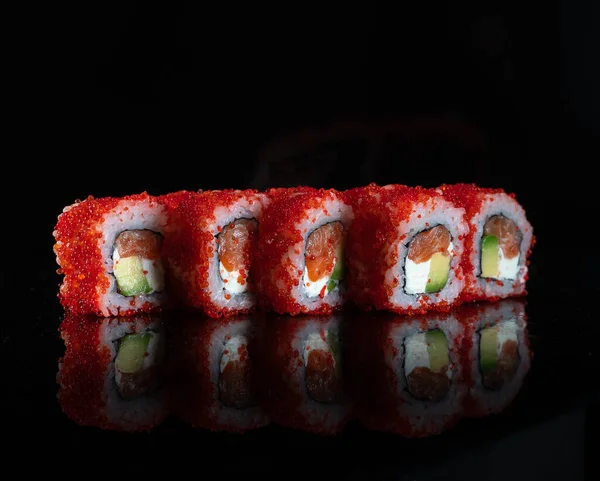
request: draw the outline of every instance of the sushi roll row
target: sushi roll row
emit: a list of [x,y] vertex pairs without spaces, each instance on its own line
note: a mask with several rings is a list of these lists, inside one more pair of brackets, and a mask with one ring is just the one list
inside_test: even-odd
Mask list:
[[166,318],[154,316],[98,319],[68,314],[60,327],[67,351],[59,363],[59,400],[65,414],[79,424],[114,430],[132,431],[153,429],[171,414],[195,428],[217,431],[242,432],[274,424],[323,435],[339,434],[350,421],[358,420],[365,428],[421,438],[445,431],[465,417],[479,417],[501,412],[509,406],[521,388],[531,363],[524,300],[511,299],[493,303],[472,304],[446,313],[431,313],[409,317],[385,313],[362,315],[233,317],[225,319],[213,319],[188,313],[179,314],[175,322],[166,322]]
[[121,198],[86,199],[64,209],[54,232],[57,261],[64,276],[59,295],[63,307],[75,313],[108,316],[124,316],[166,308],[187,307],[214,318],[246,314],[257,308],[282,314],[327,315],[339,310],[348,300],[363,309],[376,309],[411,315],[434,311],[445,312],[464,302],[499,299],[525,294],[529,256],[535,240],[532,228],[516,198],[500,190],[480,188],[474,185],[460,184],[431,189],[398,185],[362,187],[343,192],[305,187],[267,190],[179,192],[162,196],[143,194]]

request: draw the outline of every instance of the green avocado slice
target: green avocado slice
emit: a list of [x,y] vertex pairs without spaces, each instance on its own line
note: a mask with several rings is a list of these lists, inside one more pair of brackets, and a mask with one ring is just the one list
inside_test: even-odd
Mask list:
[[426,339],[429,357],[430,369],[435,372],[440,372],[443,368],[449,364],[448,346],[445,334],[439,329],[436,329],[426,332]]
[[481,276],[487,278],[494,278],[498,277],[498,250],[499,248],[498,237],[485,235],[482,237],[481,248]]
[[327,331],[327,343],[336,362],[336,366],[341,360],[341,348],[339,339],[337,335],[331,331]]
[[145,275],[141,258],[137,256],[122,258],[115,264],[114,273],[116,279],[119,292],[126,297],[150,293],[152,290]]
[[115,363],[116,368],[123,373],[136,373],[142,370],[143,365],[147,348],[152,337],[152,333],[148,332],[138,334],[129,334],[124,336],[121,341]]
[[425,287],[425,293],[434,293],[440,291],[447,283],[450,266],[450,256],[439,252],[431,256],[428,281]]
[[483,372],[490,371],[496,369],[497,361],[497,342],[498,332],[496,327],[489,327],[480,331],[480,367]]
[[339,244],[336,250],[336,263],[333,270],[329,280],[327,283],[327,292],[331,292],[345,276],[345,269],[344,254],[343,245]]

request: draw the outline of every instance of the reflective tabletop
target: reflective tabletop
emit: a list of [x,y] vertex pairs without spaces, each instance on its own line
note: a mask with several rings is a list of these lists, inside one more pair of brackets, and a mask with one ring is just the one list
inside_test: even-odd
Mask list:
[[[43,443],[46,455],[67,449],[79,459],[93,462],[103,450],[130,455],[138,472],[169,471],[175,458],[179,469],[199,464],[210,472],[279,473],[285,470],[317,470],[316,476],[339,472],[350,478],[433,479],[440,475],[460,479],[495,479],[500,476],[553,475],[568,471],[572,479],[583,479],[584,446],[600,395],[595,367],[600,357],[596,336],[600,334],[595,310],[578,302],[577,292],[530,292],[529,296],[490,303],[466,304],[448,313],[409,317],[348,309],[329,317],[295,317],[261,314],[214,320],[189,312],[174,312],[128,318],[94,318],[65,314],[56,305],[50,290],[42,293],[35,322],[4,338],[5,353],[18,360],[19,369],[9,374],[7,401],[10,425],[18,426],[17,437],[30,444]],[[122,459],[97,467],[108,471],[126,462]],[[491,462],[498,465],[493,474],[480,471]]]

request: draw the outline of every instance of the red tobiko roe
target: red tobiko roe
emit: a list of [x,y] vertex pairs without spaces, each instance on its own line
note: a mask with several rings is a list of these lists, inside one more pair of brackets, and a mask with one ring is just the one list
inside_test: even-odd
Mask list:
[[[108,318],[95,318],[68,312],[59,327],[59,331],[66,347],[65,352],[59,363],[60,368],[56,379],[60,387],[58,394],[59,403],[63,411],[67,416],[78,424],[113,430],[129,430],[110,421],[106,414],[106,385],[107,373],[113,360],[111,351],[107,345],[103,343],[103,328]],[[147,323],[151,322],[151,318],[146,316],[137,316],[128,318],[110,318],[114,322],[133,324],[144,318]],[[157,418],[147,423],[139,423],[134,430],[147,431],[154,427],[162,418],[162,412]]]
[[[431,296],[419,296],[420,307],[399,308],[389,301],[398,285],[397,278],[390,284],[386,283],[385,272],[398,262],[398,252],[385,256],[383,250],[386,242],[397,237],[397,226],[409,217],[415,205],[440,196],[439,192],[434,189],[401,185],[378,186],[372,183],[369,186],[353,189],[344,194],[353,208],[354,216],[352,227],[348,234],[347,249],[350,266],[348,284],[350,288],[349,297],[362,309],[383,309],[410,315],[421,314],[431,310],[449,311],[455,303],[446,301],[433,301]],[[387,207],[394,206],[393,210]]]
[[[168,279],[180,301],[189,307],[202,310],[206,315],[215,318],[251,312],[252,308],[222,307],[214,303],[209,288],[210,273],[217,246],[210,228],[216,221],[215,211],[220,207],[225,208],[241,200],[248,200],[249,203],[260,202],[258,190],[223,190],[202,192],[188,196],[181,201],[168,220],[166,229],[167,235],[163,245],[165,257],[171,267]],[[250,281],[249,285],[252,290],[252,273],[240,273]],[[231,294],[224,294],[227,300],[231,299]],[[175,268],[182,274],[174,275]]]
[[[254,264],[255,273],[258,285],[259,301],[263,308],[271,309],[280,314],[288,313],[292,315],[305,314],[329,314],[341,308],[341,305],[332,305],[324,302],[315,308],[309,308],[296,301],[290,293],[297,286],[303,273],[286,255],[290,249],[299,244],[303,245],[304,239],[302,231],[295,227],[299,222],[316,220],[309,218],[308,212],[312,209],[321,209],[325,200],[343,199],[343,195],[332,189],[315,189],[303,187],[283,193],[279,192],[276,201],[270,204],[264,211],[259,231],[258,249]],[[296,249],[297,255],[302,252]]]
[[[468,273],[474,272],[476,268],[473,264],[470,253],[478,228],[472,223],[472,219],[480,213],[486,200],[492,195],[505,194],[516,200],[516,194],[506,192],[500,188],[488,188],[480,187],[474,184],[459,183],[450,185],[445,183],[439,188],[445,198],[456,205],[465,209],[465,218],[469,225],[469,231],[465,239],[466,252],[461,261],[463,272]],[[498,295],[486,296],[481,293],[476,280],[468,274],[465,278],[465,285],[459,301],[463,303],[485,300],[491,302],[495,302],[503,298]],[[527,266],[528,260],[536,243],[536,237],[532,236],[531,243],[525,255]],[[526,273],[523,282],[523,289],[515,295],[526,295],[525,285],[529,277]],[[486,279],[486,282],[493,283],[502,286],[504,282],[493,279]]]
[[[148,201],[150,207],[160,204],[165,206],[168,212],[191,193],[182,191],[157,197],[144,193],[119,198],[115,197],[95,198],[91,196],[66,208],[59,217],[53,234],[56,240],[54,249],[60,269],[56,273],[65,275],[59,293],[59,299],[64,308],[77,314],[92,314],[101,315],[100,297],[111,287],[105,271],[101,248],[102,230],[98,228],[106,215],[116,208],[118,204],[124,201],[137,202]],[[152,305],[149,301],[136,308],[120,310],[119,315],[131,315],[141,312],[148,312],[160,309],[160,306]]]

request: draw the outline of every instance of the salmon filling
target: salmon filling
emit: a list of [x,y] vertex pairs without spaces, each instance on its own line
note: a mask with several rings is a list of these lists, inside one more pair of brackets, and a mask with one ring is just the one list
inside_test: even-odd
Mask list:
[[518,349],[517,325],[512,321],[506,321],[495,326],[489,327],[480,331],[479,356],[479,365],[482,378],[482,383],[487,389],[494,390],[499,390],[513,379],[516,373],[520,360]]
[[323,333],[311,333],[306,340],[304,348],[305,374],[305,383],[308,394],[313,400],[323,403],[334,403],[339,401],[341,396],[341,379],[339,365],[339,351],[338,342],[333,333],[326,331]]
[[444,333],[440,329],[415,334],[405,339],[405,350],[404,369],[408,390],[415,399],[431,402],[439,402],[448,394],[450,387],[450,381],[448,347]]
[[404,289],[407,294],[435,293],[443,289],[447,282],[449,274],[452,248],[451,235],[446,227],[439,225],[416,234],[409,245],[405,265],[405,280]]
[[122,373],[118,385],[119,393],[121,397],[127,400],[132,400],[155,391],[159,387],[160,381],[160,370],[158,366],[152,366],[138,373]]
[[120,396],[127,400],[132,400],[153,392],[159,387],[162,373],[161,369],[162,355],[159,335],[150,331],[139,334],[128,334],[120,340],[115,361],[115,381]]
[[481,244],[481,277],[497,279],[507,279],[512,280],[517,277],[520,254],[520,249],[522,238],[522,234],[514,221],[502,215],[490,216],[484,226]]
[[232,294],[239,294],[247,291],[251,288],[250,273],[250,269],[252,262],[252,257],[256,247],[258,224],[255,219],[239,219],[224,227],[217,237],[219,262],[219,272],[224,284],[224,290]]
[[225,347],[220,362],[219,389],[219,397],[222,403],[226,406],[238,409],[242,409],[255,404],[255,399],[252,381],[252,367],[247,349],[247,339],[243,336],[233,336],[225,343]]
[[115,240],[112,257],[113,263],[113,271],[116,281],[118,292],[124,296],[146,295],[162,291],[164,287],[164,269],[161,256],[162,235],[149,230],[128,230],[120,233]]
[[342,222],[336,221],[324,225],[316,229],[308,236],[305,251],[305,267],[303,281],[305,291],[308,297],[323,297],[338,287],[345,275],[344,256],[345,232]]

